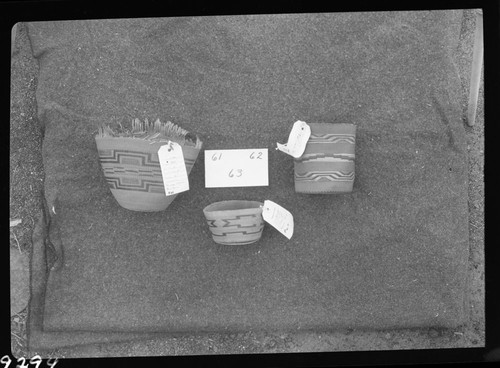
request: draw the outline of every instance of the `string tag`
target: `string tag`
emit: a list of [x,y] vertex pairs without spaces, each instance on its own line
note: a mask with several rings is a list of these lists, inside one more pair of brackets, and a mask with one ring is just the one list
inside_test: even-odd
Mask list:
[[304,153],[306,146],[308,140],[311,134],[311,130],[309,125],[305,122],[300,120],[295,122],[289,135],[288,142],[284,144],[277,143],[277,149],[298,159]]
[[177,142],[168,141],[168,143],[161,146],[158,152],[162,176],[166,195],[168,196],[189,190],[189,185],[188,176],[183,155],[182,148]]
[[269,200],[265,200],[264,202],[262,215],[264,220],[275,228],[290,240],[292,236],[294,231],[294,224],[293,215],[287,210],[281,206]]

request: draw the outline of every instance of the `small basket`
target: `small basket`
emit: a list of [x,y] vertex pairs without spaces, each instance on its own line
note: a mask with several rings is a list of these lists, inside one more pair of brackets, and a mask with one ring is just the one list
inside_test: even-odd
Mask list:
[[262,209],[263,203],[255,201],[235,200],[216,202],[204,208],[203,211],[213,239],[216,243],[228,245],[242,245],[254,243],[260,239],[264,228],[264,221],[262,215]]

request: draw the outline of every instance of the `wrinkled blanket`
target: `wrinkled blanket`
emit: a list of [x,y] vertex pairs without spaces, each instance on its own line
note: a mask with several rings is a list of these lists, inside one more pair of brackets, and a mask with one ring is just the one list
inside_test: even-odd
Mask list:
[[[453,57],[460,31],[461,11],[294,14],[38,22],[27,23],[33,52],[40,66],[37,100],[39,117],[44,130],[43,155],[47,209],[35,232],[29,326],[31,348],[46,348],[148,336],[152,333],[168,334],[210,331],[369,329],[420,327],[455,327],[466,319],[466,278],[468,250],[467,153],[459,99],[460,85]],[[203,151],[189,176],[190,190],[180,194],[165,211],[154,213],[134,212],[121,208],[113,198],[100,166],[94,136],[100,123],[128,121],[133,118],[169,120],[199,135],[207,149],[269,148],[269,187],[205,189]],[[294,193],[293,158],[275,150],[276,142],[285,142],[294,121],[357,124],[356,175],[353,193],[338,195],[308,195]],[[295,233],[290,241],[267,224],[260,242],[244,246],[224,246],[213,243],[202,210],[209,203],[229,199],[272,200],[289,210],[295,218]]]

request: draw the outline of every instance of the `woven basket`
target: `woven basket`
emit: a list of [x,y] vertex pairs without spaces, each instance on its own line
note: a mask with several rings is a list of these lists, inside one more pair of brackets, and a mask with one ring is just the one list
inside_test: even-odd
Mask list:
[[264,228],[264,221],[262,217],[262,209],[263,203],[255,201],[233,200],[227,201],[217,202],[205,207],[203,211],[213,239],[216,243],[228,245],[241,245],[254,243],[260,239]]
[[355,155],[355,148],[356,126],[352,124],[336,124],[310,123],[311,131],[311,135],[308,141],[304,152],[302,156],[294,160],[294,173],[295,189],[298,193],[321,194],[326,194],[347,193],[352,191],[355,177],[355,167],[354,163]]
[[[167,142],[163,139],[159,140],[151,139],[151,135],[144,137],[109,136],[101,133],[95,139],[100,163],[107,182],[114,197],[121,206],[129,210],[150,212],[165,210],[175,198],[177,194],[166,196],[162,176],[158,153],[159,148]],[[201,148],[201,140],[194,145],[190,145],[180,142],[188,175],[189,174],[197,158]]]

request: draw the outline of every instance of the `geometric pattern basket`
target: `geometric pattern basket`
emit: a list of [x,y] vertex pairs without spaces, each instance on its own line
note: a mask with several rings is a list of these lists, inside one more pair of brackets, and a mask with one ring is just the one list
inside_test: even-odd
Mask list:
[[[158,151],[165,142],[153,142],[142,139],[126,137],[95,137],[99,158],[104,175],[114,197],[121,206],[127,209],[137,211],[160,211],[166,209],[178,194],[166,196],[159,162]],[[201,149],[185,145],[182,147],[187,173],[189,174]]]
[[306,149],[301,157],[294,159],[294,172],[295,190],[300,193],[321,194],[347,193],[352,191],[355,175],[354,165],[355,151],[356,125],[352,124],[339,124],[309,123],[311,130],[311,134],[306,146]]
[[264,228],[264,221],[262,215],[262,209],[263,203],[257,201],[235,200],[230,200],[226,201],[216,202],[205,207],[203,210],[207,223],[213,239],[217,243],[227,245],[242,245],[254,243],[260,239]]

